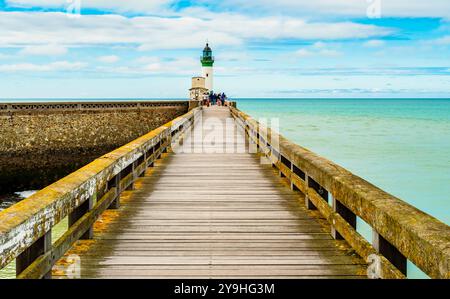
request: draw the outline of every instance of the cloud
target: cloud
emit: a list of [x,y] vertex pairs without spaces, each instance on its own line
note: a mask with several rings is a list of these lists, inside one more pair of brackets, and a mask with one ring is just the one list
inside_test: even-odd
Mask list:
[[[259,12],[274,13],[280,13],[297,16],[336,16],[367,17],[368,8],[379,3],[380,12],[382,17],[450,17],[450,1],[446,0],[375,0],[371,2],[364,0],[278,0],[275,6],[273,0],[229,0],[225,1],[209,0],[203,0],[199,1],[190,1],[190,6],[183,11],[191,11],[193,6],[198,8],[213,7],[217,10],[224,11],[243,11],[255,13]],[[81,9],[96,9],[122,13],[125,12],[146,13],[155,15],[159,13],[175,13],[170,10],[171,5],[175,4],[179,1],[170,0],[79,0],[81,4]],[[6,0],[8,6],[25,7],[64,8],[69,4],[64,0]]]
[[199,66],[199,61],[193,58],[187,57],[189,58],[180,58],[168,61],[163,61],[159,59],[155,61],[143,66],[144,67],[140,70],[146,73],[157,74],[164,74],[191,75],[195,75],[195,73],[199,71],[200,67]]
[[444,36],[444,37],[433,40],[434,45],[435,44],[442,45],[450,45],[450,35],[446,36]]
[[365,41],[364,46],[367,47],[373,48],[380,47],[381,47],[385,45],[385,42],[382,40],[370,40],[366,42]]
[[128,18],[120,15],[85,15],[78,18],[68,18],[65,13],[49,12],[45,13],[37,12],[0,12],[0,47],[40,45],[57,45],[68,46],[125,44],[136,45],[142,51],[158,49],[178,49],[199,47],[207,38],[216,46],[240,45],[249,40],[258,39],[262,40],[293,39],[309,40],[316,39],[329,40],[359,38],[370,38],[391,35],[392,29],[370,25],[366,25],[352,22],[310,22],[296,18],[283,17],[277,16],[261,18],[257,18],[238,15],[218,15],[212,19],[202,19],[193,17],[165,18],[149,16]]
[[340,56],[343,54],[338,51],[329,49],[324,49],[319,52],[319,55],[329,57],[335,57]]
[[323,42],[319,41],[306,48],[299,49],[295,54],[299,57],[321,56],[322,57],[335,57],[340,56],[343,54],[338,51],[334,49],[330,48],[331,47]]
[[153,63],[149,64],[145,66],[144,65],[144,70],[151,72],[161,72],[163,69],[162,65],[159,63]]
[[8,64],[0,65],[0,72],[41,72],[64,71],[75,71],[80,70],[86,67],[87,65],[86,63],[80,62],[56,61],[58,62],[53,62],[49,64],[36,64],[30,63]]
[[246,51],[225,51],[227,52],[222,52],[215,55],[216,59],[222,61],[234,62],[243,61],[247,61],[255,59]]
[[[96,9],[121,12],[141,12],[154,13],[159,11],[171,2],[174,2],[171,0],[73,0],[76,1],[80,1],[81,9]],[[68,8],[69,2],[65,0],[7,0],[7,5],[15,7],[33,7],[56,8]]]
[[103,63],[115,63],[119,61],[121,59],[118,56],[114,55],[107,55],[109,56],[104,56],[98,57],[98,61],[102,62]]
[[296,53],[297,56],[302,57],[308,57],[313,55],[314,53],[306,49],[299,49]]
[[162,59],[158,57],[148,56],[143,56],[133,61],[131,65],[118,67],[102,66],[95,68],[95,72],[100,72],[103,74],[107,74],[120,77],[124,76],[127,77],[131,77],[156,76],[176,75],[185,76],[191,76],[200,71],[199,61],[193,58],[189,57],[180,58],[168,60]]
[[316,95],[321,94],[329,94],[334,95],[341,94],[339,95],[353,94],[360,95],[383,94],[395,94],[418,93],[429,93],[429,90],[412,89],[408,89],[378,88],[312,88],[310,89],[296,89],[278,90],[272,91],[272,93],[279,94],[289,95],[308,94],[312,94]]
[[[379,5],[381,17],[450,17],[450,1],[446,0],[376,0],[369,2],[365,0],[294,0],[278,0],[275,6],[273,0],[255,0],[251,1],[245,0],[229,0],[215,5],[220,5],[221,9],[233,10],[237,9],[255,13],[259,12],[270,13],[281,13],[290,15],[314,17],[319,16],[363,17],[367,17],[369,8],[373,8],[373,5]],[[202,1],[210,4],[217,3],[213,0]]]
[[47,56],[58,56],[67,54],[68,51],[66,47],[59,45],[50,44],[46,45],[33,45],[24,47],[19,53],[19,54],[24,55]]
[[320,41],[318,41],[314,43],[311,47],[318,49],[323,49],[327,47],[327,46],[324,42]]
[[273,73],[274,71],[287,73],[304,76],[336,76],[341,78],[345,76],[393,76],[397,77],[404,76],[422,76],[426,75],[441,76],[449,76],[450,74],[448,67],[403,67],[400,66],[396,67],[373,67],[359,68],[345,67],[323,68],[303,68],[295,67],[273,70],[267,69],[262,71],[269,73]]
[[138,58],[134,61],[137,62],[139,64],[146,64],[155,63],[160,61],[160,58],[156,56],[142,56]]
[[0,54],[0,60],[5,59],[9,59],[13,57],[13,56],[1,53]]

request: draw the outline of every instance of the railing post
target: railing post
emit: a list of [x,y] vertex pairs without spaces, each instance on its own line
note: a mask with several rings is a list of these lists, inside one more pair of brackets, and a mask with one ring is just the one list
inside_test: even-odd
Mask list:
[[259,125],[257,128],[256,139],[257,137],[256,147],[256,151],[257,153],[260,152],[260,138],[259,129]]
[[[349,209],[340,202],[334,198],[334,195],[332,198],[332,205],[333,211],[340,215],[342,218],[356,230],[357,220],[356,215]],[[331,233],[334,239],[340,240],[344,239],[336,230],[334,226],[332,224],[331,229]]]
[[[295,191],[299,191],[299,189],[293,182],[291,177],[290,184],[290,186],[291,190]],[[290,169],[292,174],[296,173],[295,172],[294,167],[294,163],[291,162]]]
[[372,243],[374,248],[382,255],[387,259],[401,272],[406,276],[407,274],[407,260],[405,256],[395,247],[391,244],[385,239],[377,232],[373,228],[372,235]]
[[167,153],[168,151],[168,144],[164,145],[164,143],[167,143],[168,137],[164,137],[163,141],[162,139],[161,142],[161,146],[164,146],[161,151],[161,153]]
[[158,144],[158,154],[155,158],[155,160],[160,158],[162,154],[162,147],[161,149],[162,145],[162,141],[160,137]]
[[254,138],[256,135],[256,131],[253,129],[252,128],[249,132],[249,153],[257,153],[258,151],[258,145],[257,141],[254,140]]
[[143,160],[141,164],[143,163],[145,166],[144,171],[141,171],[143,172],[139,174],[139,177],[145,177],[145,175],[147,168],[147,154],[146,151],[143,155]]
[[[326,190],[310,177],[306,174],[305,175],[305,180],[307,188],[311,188],[317,192],[327,203],[328,201],[328,191]],[[316,208],[313,203],[309,200],[309,199],[306,195],[306,207],[309,209],[315,210]]]
[[[51,229],[42,236],[42,237],[35,241],[32,245],[19,255],[16,259],[16,275],[18,275],[31,265],[38,257],[51,250],[52,246],[51,235]],[[50,279],[52,275],[51,270],[42,277],[45,279]]]
[[[305,205],[308,210],[316,210],[316,208],[309,198],[307,194],[305,194]],[[306,188],[309,188],[310,186],[310,180],[308,175],[306,173],[305,178],[305,184]]]
[[[92,210],[94,204],[94,200],[93,196],[90,196],[89,199],[84,202],[70,213],[68,219],[68,226],[70,227],[74,224],[89,211]],[[93,228],[92,226],[79,238],[83,240],[92,239],[93,237]]]
[[[155,166],[154,165],[154,160],[155,158],[154,153],[155,155],[154,144],[147,152],[146,156],[146,160],[147,166],[146,166],[147,168]],[[152,157],[152,161],[150,161],[150,157]],[[147,160],[148,158],[149,160]]]
[[132,181],[130,185],[125,189],[127,190],[134,190],[135,183],[134,183],[137,177],[135,173],[136,166],[137,160],[131,163],[130,175],[131,174],[132,176]]
[[120,206],[120,196],[121,192],[120,187],[121,176],[121,172],[119,172],[108,184],[108,189],[115,187],[116,189],[115,199],[112,202],[109,207],[109,209],[118,209]]

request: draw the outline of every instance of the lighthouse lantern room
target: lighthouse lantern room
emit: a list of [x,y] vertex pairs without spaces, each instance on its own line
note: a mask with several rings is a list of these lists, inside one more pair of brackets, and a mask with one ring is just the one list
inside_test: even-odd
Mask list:
[[203,55],[201,56],[202,70],[202,75],[205,79],[205,86],[208,91],[213,91],[213,70],[214,58],[212,55],[212,49],[210,48],[208,43],[207,43],[203,51]]

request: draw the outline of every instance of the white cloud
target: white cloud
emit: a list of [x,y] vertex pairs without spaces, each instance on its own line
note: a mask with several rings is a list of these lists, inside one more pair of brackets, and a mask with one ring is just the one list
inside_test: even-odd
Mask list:
[[314,55],[312,54],[314,53],[306,49],[299,49],[296,53],[297,56],[302,57],[306,57]]
[[320,49],[326,48],[326,44],[325,43],[321,41],[319,41],[315,42],[312,46],[313,48]]
[[156,49],[179,48],[196,48],[208,38],[215,46],[239,45],[250,39],[318,39],[329,40],[355,38],[368,38],[388,35],[392,33],[391,29],[369,25],[347,22],[330,23],[326,22],[310,22],[296,18],[282,17],[278,16],[261,18],[253,18],[235,14],[223,15],[217,15],[212,19],[203,19],[191,17],[169,18],[151,17],[153,16],[128,18],[118,15],[86,15],[79,18],[69,18],[63,13],[0,12],[0,47],[15,46],[46,45],[50,44],[68,46],[125,44],[136,45],[143,51]]
[[139,64],[144,64],[155,63],[160,61],[160,58],[155,56],[144,56],[137,58],[135,61]]
[[[253,12],[281,12],[292,15],[309,16],[323,15],[330,16],[345,16],[366,17],[368,8],[371,3],[380,3],[381,16],[392,17],[450,17],[450,1],[446,0],[375,0],[371,2],[363,0],[277,0],[275,5],[273,0],[230,0],[218,2],[217,0],[201,0],[199,4],[208,4],[215,7],[217,10],[221,8],[228,11],[245,10]],[[81,3],[81,8],[92,8],[110,11],[123,12],[135,12],[153,14],[168,12],[175,13],[170,11],[170,5],[175,0],[79,0]],[[11,6],[26,7],[38,7],[61,8],[68,6],[66,0],[7,0],[7,4]]]
[[324,49],[319,52],[319,55],[329,57],[334,57],[341,56],[342,54],[342,53],[336,50],[328,49]]
[[109,56],[104,56],[98,57],[98,61],[102,62],[103,63],[115,63],[119,61],[121,59],[118,56],[114,55],[107,55]]
[[157,57],[149,56],[144,56],[135,60],[133,65],[122,67],[98,67],[97,70],[103,73],[108,73],[118,75],[137,75],[141,76],[150,75],[176,75],[191,76],[196,74],[200,70],[199,65],[199,61],[193,58],[189,57],[180,58],[172,60],[163,60]]
[[0,60],[4,59],[8,59],[13,57],[10,55],[5,54],[1,53],[0,54]]
[[365,41],[364,46],[367,47],[375,48],[377,47],[381,47],[385,45],[385,42],[381,40],[370,40],[366,42]]
[[58,56],[67,54],[68,51],[66,47],[59,45],[50,44],[46,45],[32,45],[24,47],[19,53],[19,54],[26,55],[47,56]]
[[153,63],[146,65],[144,68],[144,70],[152,72],[161,72],[163,69],[162,65],[159,63]]
[[[370,5],[374,3],[380,3],[380,7],[381,17],[450,17],[450,1],[446,0],[377,0],[370,2],[366,0],[294,0],[277,0],[276,6],[272,0],[255,0],[251,1],[245,0],[230,0],[222,2],[221,7],[231,9],[238,7],[241,10],[267,12],[272,14],[275,12],[282,12],[289,15],[306,16],[338,16],[367,17],[367,11]],[[206,0],[206,2],[215,2],[212,0]]]
[[193,58],[181,58],[168,61],[163,61],[159,59],[149,63],[145,65],[141,68],[138,68],[138,71],[142,71],[146,73],[155,74],[168,74],[189,75],[193,75],[199,71],[199,61]]
[[[221,52],[216,54],[215,56],[218,61],[238,62],[239,61],[249,61],[259,59],[250,54],[250,52],[246,51],[237,51],[229,50],[231,51]],[[258,58],[261,59],[263,58]]]
[[22,63],[16,64],[8,64],[0,65],[0,72],[41,72],[62,71],[73,71],[80,70],[86,67],[88,64],[81,62],[58,61],[53,63],[45,64]]
[[450,35],[446,36],[445,36],[441,38],[434,40],[433,43],[440,45],[450,45]]
[[295,52],[296,56],[301,57],[319,56],[324,57],[336,57],[342,55],[342,53],[334,49],[329,45],[321,41],[319,41],[306,48],[299,49],[299,50]]
[[[74,0],[76,1],[80,1],[81,9],[93,8],[111,11],[124,12],[142,12],[153,13],[161,10],[166,5],[173,1],[171,0]],[[65,0],[7,0],[7,4],[11,6],[24,7],[37,7],[60,8],[64,8],[68,6],[69,2]]]

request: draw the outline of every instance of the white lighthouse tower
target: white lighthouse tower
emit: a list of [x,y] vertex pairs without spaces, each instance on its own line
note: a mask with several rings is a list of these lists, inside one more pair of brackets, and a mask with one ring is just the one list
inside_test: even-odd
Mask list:
[[207,43],[203,51],[203,54],[201,58],[202,68],[202,75],[205,79],[205,88],[209,91],[213,91],[213,70],[214,58],[212,55],[212,51],[208,43]]

